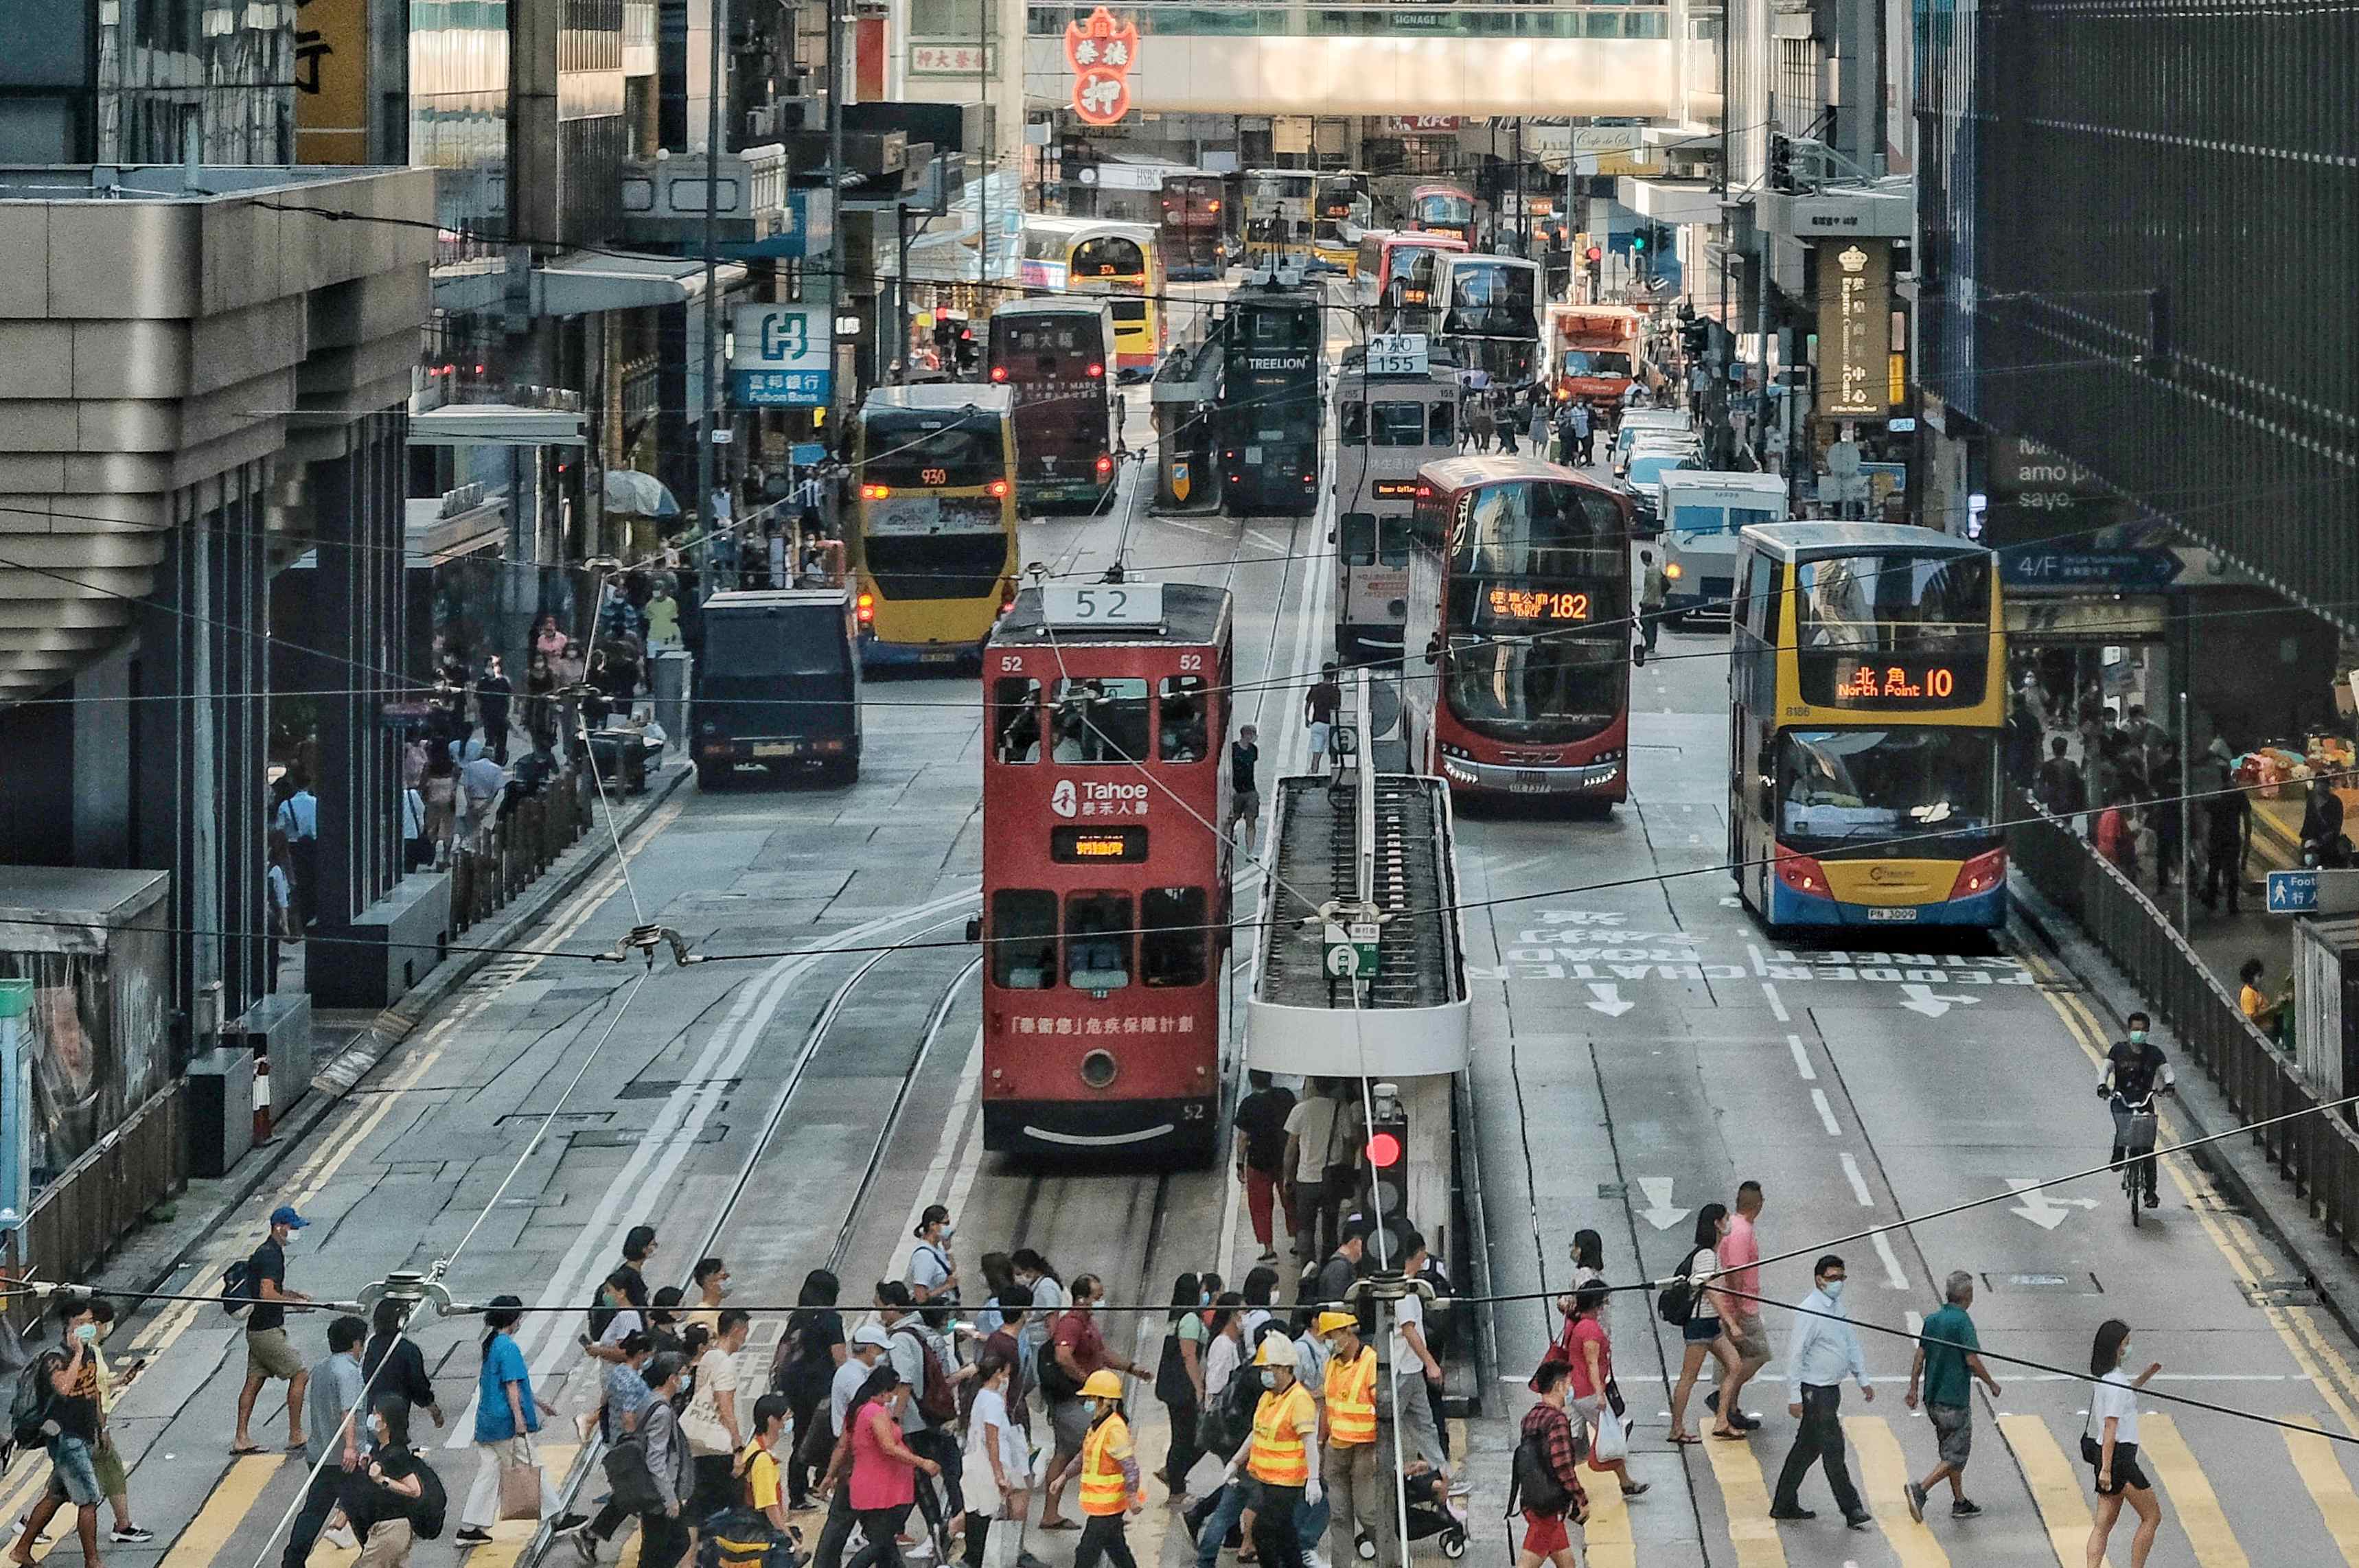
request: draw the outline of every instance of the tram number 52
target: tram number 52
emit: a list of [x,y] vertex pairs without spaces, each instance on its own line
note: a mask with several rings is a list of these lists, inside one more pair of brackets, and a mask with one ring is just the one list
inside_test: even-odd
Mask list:
[[1163,619],[1163,584],[1150,583],[1121,585],[1049,586],[1043,589],[1043,619],[1050,625],[1087,628],[1114,626],[1139,626],[1159,625]]

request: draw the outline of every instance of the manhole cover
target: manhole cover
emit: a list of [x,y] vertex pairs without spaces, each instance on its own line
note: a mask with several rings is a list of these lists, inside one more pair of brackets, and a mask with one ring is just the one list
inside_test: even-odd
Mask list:
[[2256,1306],[2312,1306],[2317,1304],[2319,1298],[2315,1288],[2309,1280],[2297,1279],[2271,1279],[2246,1282],[2241,1287],[2248,1300]]
[[1600,1182],[1597,1187],[1597,1196],[1601,1201],[1620,1200],[1625,1197],[1627,1190],[1627,1184],[1624,1182]]

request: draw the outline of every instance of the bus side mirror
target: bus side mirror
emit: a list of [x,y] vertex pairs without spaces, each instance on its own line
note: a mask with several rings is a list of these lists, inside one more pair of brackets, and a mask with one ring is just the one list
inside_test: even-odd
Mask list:
[[1757,779],[1760,815],[1764,821],[1775,824],[1776,814],[1775,780],[1766,774]]
[[982,933],[981,920],[979,917],[970,917],[965,923],[964,931],[965,942],[980,942]]

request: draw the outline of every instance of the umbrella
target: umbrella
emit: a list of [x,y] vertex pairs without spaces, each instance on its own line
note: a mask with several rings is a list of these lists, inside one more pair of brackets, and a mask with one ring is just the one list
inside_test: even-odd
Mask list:
[[625,469],[610,469],[604,475],[603,499],[606,511],[659,518],[680,516],[680,507],[671,492],[655,477],[642,472]]

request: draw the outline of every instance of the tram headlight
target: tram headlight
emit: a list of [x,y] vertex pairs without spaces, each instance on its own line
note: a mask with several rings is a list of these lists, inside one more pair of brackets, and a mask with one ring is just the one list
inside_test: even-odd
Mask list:
[[1080,1063],[1080,1073],[1085,1084],[1093,1089],[1103,1090],[1110,1086],[1117,1076],[1118,1066],[1112,1053],[1101,1049],[1089,1052]]

